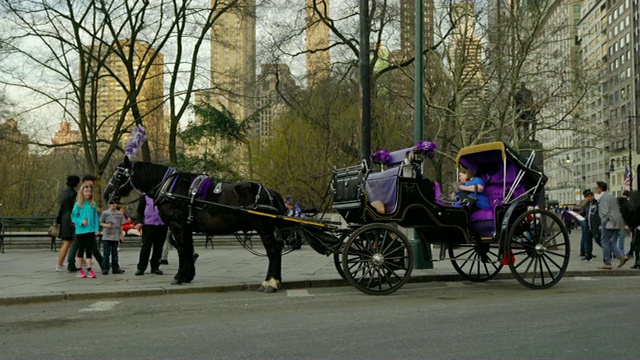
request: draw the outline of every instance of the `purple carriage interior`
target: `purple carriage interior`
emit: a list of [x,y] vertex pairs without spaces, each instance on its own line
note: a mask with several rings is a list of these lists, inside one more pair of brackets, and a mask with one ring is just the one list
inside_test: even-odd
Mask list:
[[526,159],[502,142],[492,142],[463,148],[459,152],[456,159],[458,165],[470,170],[485,183],[484,193],[488,196],[491,209],[473,211],[470,218],[471,224],[484,238],[495,234],[497,217],[496,210],[515,202],[528,206],[534,206],[538,204],[542,189],[548,178],[533,164],[535,153],[533,153]]
[[[422,174],[422,163],[424,159],[416,154],[413,147],[392,152],[386,169],[379,171],[367,167],[366,163],[356,166],[334,171],[334,208],[350,223],[367,223],[373,221],[394,221],[416,227],[432,225],[451,225],[458,222],[469,223],[481,237],[495,237],[501,213],[513,202],[528,206],[536,205],[540,194],[547,179],[533,163],[535,154],[525,158],[502,142],[493,142],[466,147],[460,150],[455,163],[472,171],[485,182],[485,193],[490,199],[491,209],[473,211],[454,206],[453,202],[443,196],[440,185]],[[451,215],[451,223],[428,224],[429,214],[444,211]],[[409,194],[406,189],[413,189]]]

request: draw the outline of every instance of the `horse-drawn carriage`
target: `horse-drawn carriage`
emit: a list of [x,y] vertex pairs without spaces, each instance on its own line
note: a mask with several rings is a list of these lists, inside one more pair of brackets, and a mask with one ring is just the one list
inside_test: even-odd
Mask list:
[[438,184],[423,175],[423,156],[416,147],[392,152],[385,171],[372,171],[365,162],[356,166],[334,170],[332,185],[334,192],[333,206],[349,225],[345,228],[323,220],[286,217],[281,197],[261,184],[253,182],[214,184],[204,175],[179,173],[166,166],[147,163],[132,163],[126,158],[113,175],[105,192],[107,198],[126,196],[133,190],[154,196],[161,215],[173,232],[179,256],[179,269],[172,283],[190,282],[195,275],[192,233],[224,234],[239,231],[255,230],[261,236],[269,261],[269,269],[260,289],[268,292],[277,291],[281,280],[282,243],[275,233],[297,231],[313,249],[322,254],[335,256],[337,271],[360,291],[369,294],[388,294],[397,290],[409,280],[413,268],[414,254],[407,236],[398,227],[414,230],[422,246],[439,245],[439,256],[433,260],[449,260],[459,274],[472,281],[485,281],[495,277],[506,264],[516,279],[530,288],[547,288],[557,283],[565,272],[569,259],[569,236],[562,223],[554,214],[536,207],[547,178],[533,165],[534,154],[525,159],[500,141],[463,148],[457,156],[457,163],[474,172],[485,181],[485,191],[491,203],[491,209],[479,210],[447,202]]
[[[485,182],[484,192],[488,197],[492,208],[483,210],[450,202],[442,195],[439,184],[422,175],[423,157],[413,148],[392,152],[388,164],[390,168],[376,173],[368,169],[366,164],[334,171],[334,208],[357,229],[347,238],[342,251],[342,260],[345,276],[352,285],[365,293],[382,294],[393,292],[408,280],[414,259],[412,247],[406,236],[395,225],[414,230],[423,248],[433,244],[439,245],[439,254],[435,261],[449,260],[460,275],[471,281],[485,281],[495,277],[506,264],[516,279],[529,288],[548,288],[557,283],[563,275],[568,265],[570,248],[568,234],[559,218],[550,212],[536,208],[547,178],[533,165],[535,153],[525,159],[501,141],[462,148],[457,157],[457,164],[469,169]],[[423,250],[425,257],[430,253]]]

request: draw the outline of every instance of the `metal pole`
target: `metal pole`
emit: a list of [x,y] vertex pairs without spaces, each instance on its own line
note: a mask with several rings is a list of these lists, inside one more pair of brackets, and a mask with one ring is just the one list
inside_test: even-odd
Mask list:
[[629,191],[633,191],[633,164],[631,161],[633,155],[632,152],[632,148],[631,144],[633,141],[633,134],[636,130],[635,126],[632,127],[632,125],[637,125],[632,121],[635,117],[631,115],[631,112],[629,112],[629,128],[627,129],[629,134],[629,162],[628,160],[629,166]]
[[[629,119],[628,130],[628,155],[629,183],[630,191],[633,191],[632,178],[632,173],[633,175],[632,168],[632,126],[631,128],[632,122],[632,117],[631,115],[627,118]],[[635,131],[635,126],[634,129]]]
[[[423,15],[423,0],[415,0],[414,28],[415,26],[414,45],[415,52],[414,57],[415,68],[414,75],[415,80],[414,87],[414,143],[417,144],[423,137],[423,44],[424,28]],[[411,243],[415,256],[414,269],[433,269],[431,246],[421,242],[419,235],[414,228]]]
[[371,114],[370,71],[369,25],[368,16],[369,11],[368,0],[360,0],[360,4],[359,8],[360,14],[360,79],[361,101],[361,111],[360,115],[361,123],[361,153],[362,159],[368,159],[371,152]]
[[415,80],[414,91],[414,143],[418,143],[422,139],[423,133],[423,38],[424,34],[423,27],[423,0],[415,0],[415,69],[414,76]]

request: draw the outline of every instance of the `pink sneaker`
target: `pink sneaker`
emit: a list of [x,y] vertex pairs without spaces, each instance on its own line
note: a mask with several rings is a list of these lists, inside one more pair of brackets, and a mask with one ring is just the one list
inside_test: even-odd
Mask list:
[[87,275],[83,269],[79,269],[77,275],[75,276],[82,278],[86,278],[87,276]]
[[89,277],[92,278],[96,278],[96,275],[93,269],[92,268],[89,272]]

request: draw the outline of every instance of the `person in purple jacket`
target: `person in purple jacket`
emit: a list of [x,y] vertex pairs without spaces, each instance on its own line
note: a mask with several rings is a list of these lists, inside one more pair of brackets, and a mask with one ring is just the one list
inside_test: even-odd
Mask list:
[[159,210],[155,205],[152,198],[148,196],[144,196],[139,203],[137,211],[139,222],[135,227],[142,233],[142,244],[140,252],[136,275],[138,276],[143,275],[149,264],[153,274],[162,275],[163,273],[159,268],[163,245],[167,236],[168,226],[162,220],[159,215]]

